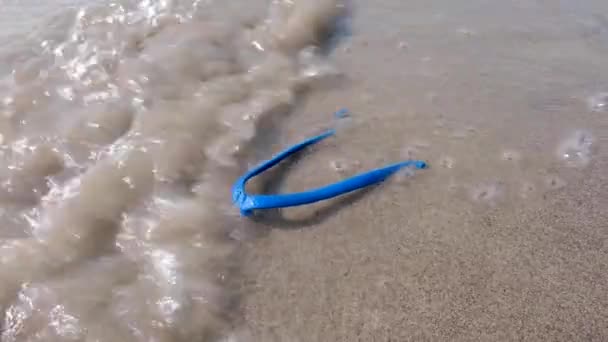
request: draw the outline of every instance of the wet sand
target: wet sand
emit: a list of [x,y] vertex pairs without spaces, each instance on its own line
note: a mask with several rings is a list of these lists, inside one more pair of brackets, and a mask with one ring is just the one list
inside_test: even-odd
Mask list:
[[[269,14],[267,1],[202,3],[186,2],[143,1],[123,13],[116,7],[94,10],[79,18],[77,10],[59,15],[54,27],[38,34],[65,49],[65,57],[50,48],[39,57],[25,42],[2,52],[7,65],[20,65],[3,80],[2,126],[7,169],[2,169],[3,200],[0,258],[2,341],[195,341],[604,341],[608,336],[608,113],[608,23],[604,1],[573,2],[421,1],[352,1],[352,15],[323,56],[303,53],[325,22],[335,19],[334,0],[300,3],[296,11]],[[337,127],[338,134],[258,182],[256,190],[292,192],[335,181],[351,174],[407,158],[425,159],[432,167],[414,174],[403,173],[381,186],[336,200],[243,219],[231,205],[228,190],[233,179],[249,165],[329,127]],[[351,117],[336,120],[331,113],[346,106]],[[136,31],[119,20],[134,20]],[[44,100],[43,89],[55,90]],[[102,34],[107,25],[115,35]]]
[[[546,2],[533,4],[476,1],[468,3],[386,1],[369,3],[357,0],[352,33],[331,57],[349,79],[344,86],[312,92],[282,126],[283,146],[311,135],[332,120],[330,112],[344,106],[352,110],[352,118],[334,141],[326,142],[290,166],[275,186],[282,191],[300,190],[339,179],[330,162],[340,159],[350,173],[396,161],[406,153],[430,161],[431,168],[400,182],[392,182],[364,194],[309,208],[290,209],[255,226],[266,235],[252,243],[247,257],[251,279],[246,283],[245,312],[256,341],[604,341],[608,336],[608,190],[607,165],[608,113],[590,111],[586,100],[607,85],[606,33],[596,27],[597,34],[586,35],[606,6],[600,2],[586,3],[584,13]],[[591,161],[571,169],[555,149],[577,129],[588,129],[594,134]]]
[[279,224],[264,240],[257,242],[248,258],[255,269],[251,276],[257,280],[247,285],[246,311],[257,341],[433,341],[440,340],[463,341],[602,341],[607,334],[606,263],[607,178],[603,177],[570,184],[574,188],[551,196],[539,210],[513,210],[505,208],[473,214],[466,212],[457,213],[449,199],[439,200],[432,194],[411,197],[408,190],[384,190],[387,194],[380,199],[373,193],[310,226],[287,229]]

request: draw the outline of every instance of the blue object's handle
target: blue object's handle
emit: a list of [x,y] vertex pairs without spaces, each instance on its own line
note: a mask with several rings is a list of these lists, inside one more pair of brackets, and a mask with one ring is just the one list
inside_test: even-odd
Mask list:
[[297,193],[270,195],[250,195],[245,192],[245,187],[248,180],[260,174],[276,165],[289,156],[334,134],[334,129],[308,139],[281,152],[271,159],[257,166],[238,179],[232,188],[233,203],[239,207],[242,216],[250,216],[254,210],[290,207],[309,204],[346,194],[383,181],[399,170],[406,167],[413,167],[417,169],[424,169],[428,165],[423,161],[416,161],[410,160],[397,163],[361,174],[352,177],[320,188]]

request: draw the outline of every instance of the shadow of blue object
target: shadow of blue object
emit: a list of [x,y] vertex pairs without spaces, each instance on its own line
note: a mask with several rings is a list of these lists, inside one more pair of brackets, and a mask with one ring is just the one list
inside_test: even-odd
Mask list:
[[298,152],[307,147],[335,134],[334,129],[292,146],[281,152],[271,159],[260,164],[246,173],[235,182],[232,189],[232,196],[233,202],[240,210],[242,216],[250,216],[254,210],[271,209],[291,207],[309,204],[329,199],[355,191],[383,181],[399,170],[406,167],[413,167],[417,169],[425,169],[427,165],[425,161],[409,160],[393,164],[366,172],[326,186],[302,192],[285,194],[265,195],[251,195],[246,193],[245,188],[247,181],[273,167],[289,156]]

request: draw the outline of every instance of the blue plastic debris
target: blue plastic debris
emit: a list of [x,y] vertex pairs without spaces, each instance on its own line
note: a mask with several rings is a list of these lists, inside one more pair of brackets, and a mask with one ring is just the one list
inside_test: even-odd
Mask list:
[[344,108],[339,110],[334,113],[335,118],[340,119],[346,118],[350,116],[350,112],[348,111],[349,110]]
[[250,216],[256,210],[291,207],[309,204],[329,199],[352,192],[383,181],[401,169],[407,167],[412,167],[418,169],[423,169],[427,167],[426,162],[418,160],[410,160],[397,163],[363,173],[327,186],[302,192],[296,193],[265,195],[253,195],[246,193],[245,188],[247,181],[273,167],[289,156],[298,152],[307,147],[335,134],[334,129],[308,139],[284,150],[271,159],[253,168],[238,179],[232,187],[232,196],[233,202],[240,210],[241,215]]

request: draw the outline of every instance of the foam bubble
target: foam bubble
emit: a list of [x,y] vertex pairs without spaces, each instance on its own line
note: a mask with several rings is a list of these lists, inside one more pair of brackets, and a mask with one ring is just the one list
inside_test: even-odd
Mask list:
[[454,168],[455,161],[454,158],[453,158],[449,156],[445,156],[441,157],[438,164],[447,169],[451,169]]
[[352,173],[360,166],[360,162],[355,160],[336,159],[331,161],[330,164],[331,169],[335,171],[337,173],[341,175],[351,174]]
[[587,166],[591,162],[592,146],[595,140],[590,132],[583,130],[577,130],[560,143],[556,151],[558,158],[568,166],[582,168]]
[[608,111],[608,92],[603,92],[592,96],[588,98],[587,103],[590,111],[597,112],[604,112]]
[[325,58],[321,54],[320,48],[315,47],[309,47],[301,51],[298,57],[298,61],[300,65],[299,77],[301,82],[306,83],[317,81],[321,81],[336,77],[340,75],[339,71]]
[[513,150],[504,150],[501,155],[501,159],[504,161],[511,162],[516,162],[520,161],[522,156],[520,155],[522,154],[517,151]]
[[410,46],[409,45],[406,41],[400,41],[397,45],[398,49],[401,50],[405,50],[405,51],[409,50]]

